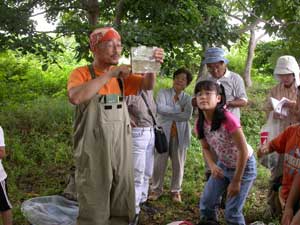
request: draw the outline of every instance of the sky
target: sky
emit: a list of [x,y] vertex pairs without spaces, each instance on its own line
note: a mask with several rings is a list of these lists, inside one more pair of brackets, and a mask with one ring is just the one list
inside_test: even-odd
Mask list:
[[[39,31],[50,31],[54,30],[56,26],[55,24],[51,24],[46,21],[46,19],[45,19],[43,14],[39,14],[41,15],[38,15],[32,18],[34,20],[37,22],[36,30]],[[34,14],[36,14],[42,11],[40,10],[42,9],[35,9],[34,12]]]

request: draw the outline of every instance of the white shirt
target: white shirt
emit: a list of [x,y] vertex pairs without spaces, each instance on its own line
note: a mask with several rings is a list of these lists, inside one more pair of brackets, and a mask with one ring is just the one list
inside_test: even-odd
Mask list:
[[[4,181],[2,180],[6,179],[7,175],[2,164],[2,160],[0,158],[0,181]],[[2,127],[0,125],[0,147],[5,147],[4,134]]]

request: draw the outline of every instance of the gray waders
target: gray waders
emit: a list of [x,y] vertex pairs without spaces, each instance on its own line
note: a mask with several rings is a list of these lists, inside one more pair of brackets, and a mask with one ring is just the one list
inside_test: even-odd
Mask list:
[[[131,132],[130,121],[126,104],[122,97],[118,96],[115,102],[108,96],[104,96],[96,95],[88,102],[78,105],[76,109],[74,139],[76,169],[75,176],[76,184],[78,195],[79,208],[78,225],[127,225],[133,220],[135,213],[135,199],[131,141]],[[120,86],[123,93],[122,84]]]

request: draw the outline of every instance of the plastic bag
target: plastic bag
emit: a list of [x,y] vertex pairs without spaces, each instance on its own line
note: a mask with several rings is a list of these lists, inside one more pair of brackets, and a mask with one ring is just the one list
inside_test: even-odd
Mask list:
[[52,196],[37,197],[27,200],[22,203],[21,208],[22,213],[29,222],[34,225],[76,225],[76,219],[78,215],[78,203],[74,201],[71,201],[61,196],[56,195]]
[[250,224],[251,225],[266,225],[264,222],[260,221],[256,221]]
[[[273,111],[270,113],[266,124],[262,126],[260,133],[261,135],[261,144],[266,144],[279,135],[282,131],[281,125],[280,124],[280,120],[274,119],[273,116]],[[278,153],[274,152],[271,153],[263,156],[259,159],[259,161],[260,163],[267,168],[272,169],[277,166],[277,164],[279,157]]]
[[[256,221],[250,224],[251,225],[266,225],[268,224],[263,223],[265,222],[260,221]],[[274,225],[276,224],[273,223],[269,223],[268,225]]]
[[166,225],[193,225],[193,224],[187,221],[175,221],[173,222],[172,222]]

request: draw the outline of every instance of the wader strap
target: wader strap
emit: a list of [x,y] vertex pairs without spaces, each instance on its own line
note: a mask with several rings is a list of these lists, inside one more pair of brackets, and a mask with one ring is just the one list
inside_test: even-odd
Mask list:
[[96,78],[95,72],[93,68],[93,66],[91,63],[89,66],[88,64],[89,71],[91,75],[91,78],[94,79]]
[[126,96],[125,95],[124,90],[123,79],[119,78],[118,79],[117,78],[118,82],[121,92],[122,97]]
[[[118,82],[121,92],[122,97],[124,97],[125,93],[124,95],[124,89],[123,80],[121,78],[117,78]],[[94,79],[96,78],[95,72],[92,64],[89,64],[88,66],[90,74],[91,74],[91,78]]]

